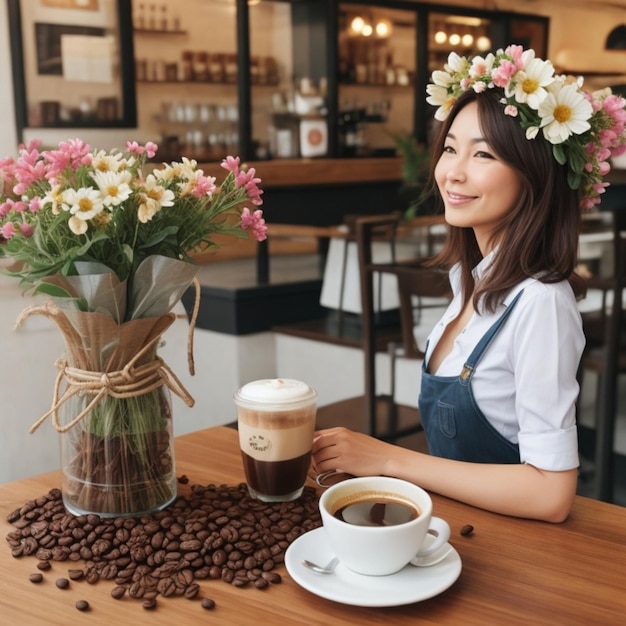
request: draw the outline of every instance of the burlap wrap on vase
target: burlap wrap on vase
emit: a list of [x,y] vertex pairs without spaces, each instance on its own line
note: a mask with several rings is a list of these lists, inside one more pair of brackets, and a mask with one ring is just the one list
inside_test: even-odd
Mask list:
[[61,437],[62,490],[65,507],[75,515],[94,513],[104,517],[139,515],[165,507],[176,498],[176,483],[170,390],[180,396],[186,404],[193,405],[193,400],[171,370],[156,353],[162,335],[177,317],[172,313],[118,324],[107,314],[62,309],[50,304],[24,310],[17,324],[31,314],[43,314],[55,321],[65,340],[67,354],[56,362],[58,373],[51,410],[30,427],[33,432],[49,415]]

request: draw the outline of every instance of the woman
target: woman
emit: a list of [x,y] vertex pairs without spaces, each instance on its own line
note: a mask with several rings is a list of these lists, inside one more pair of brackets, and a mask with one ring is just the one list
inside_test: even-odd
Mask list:
[[[584,282],[575,274],[581,209],[598,203],[610,155],[624,150],[624,100],[606,92],[591,99],[575,84],[568,85],[554,73],[551,63],[535,58],[533,51],[512,45],[504,51],[470,61],[452,54],[443,72],[435,72],[428,101],[439,106],[435,117],[444,122],[433,148],[433,178],[443,201],[449,233],[446,245],[434,262],[449,267],[454,300],[428,338],[418,405],[431,454],[422,454],[341,427],[317,431],[313,449],[313,469],[317,474],[334,470],[356,475],[390,475],[414,482],[426,489],[486,509],[508,515],[560,522],[567,518],[576,493],[578,460],[575,407],[578,391],[576,372],[585,341],[576,299],[584,293]],[[600,136],[609,127],[612,136]]]

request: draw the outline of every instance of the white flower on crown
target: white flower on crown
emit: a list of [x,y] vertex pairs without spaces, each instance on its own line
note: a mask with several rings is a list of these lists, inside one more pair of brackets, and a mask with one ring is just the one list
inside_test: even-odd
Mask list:
[[580,135],[591,128],[589,121],[593,112],[591,104],[578,90],[576,83],[563,86],[560,82],[555,82],[547,93],[545,98],[539,106],[538,112],[541,119],[540,126],[543,130],[544,137],[552,144],[559,144],[565,142],[573,134]]

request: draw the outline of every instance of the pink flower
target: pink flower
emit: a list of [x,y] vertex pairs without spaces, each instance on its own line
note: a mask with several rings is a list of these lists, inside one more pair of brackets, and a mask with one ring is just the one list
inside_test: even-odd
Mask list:
[[517,68],[511,61],[503,60],[498,67],[494,69],[491,76],[494,84],[499,87],[504,88],[508,85],[513,75],[517,72]]
[[263,201],[260,196],[264,192],[257,186],[261,182],[260,178],[255,177],[255,168],[251,168],[247,171],[239,171],[235,178],[236,187],[245,187],[247,195],[253,205],[259,206],[263,204]]
[[251,229],[257,241],[264,241],[267,237],[267,227],[265,221],[262,216],[263,215],[262,211],[258,209],[252,212],[246,206],[241,213],[241,229],[246,230]]
[[524,69],[523,54],[524,50],[521,45],[511,45],[506,48],[505,53],[511,56],[512,60],[514,64],[517,69]]
[[580,205],[583,210],[591,210],[594,206],[596,204],[592,199],[588,197],[585,197],[581,200]]
[[140,145],[137,141],[127,141],[126,145],[128,152],[141,156],[145,152],[148,158],[153,158],[158,150],[158,146],[154,142],[148,141],[145,145],[145,147]]
[[508,115],[512,117],[517,117],[518,113],[518,110],[516,106],[512,105],[507,105],[504,110],[505,115]]
[[21,223],[19,227],[20,232],[26,237],[31,237],[34,231],[34,227],[31,225],[27,223]]
[[158,145],[154,142],[148,141],[145,146],[146,154],[148,158],[152,158],[155,156],[158,149]]
[[216,191],[215,179],[214,177],[200,176],[195,180],[195,184],[191,192],[194,196],[199,198],[205,196],[210,196]]
[[21,195],[27,192],[28,187],[36,183],[45,179],[46,173],[46,166],[44,162],[40,160],[40,154],[35,150],[28,151],[22,150],[18,159],[12,166],[13,175],[16,181],[13,191],[16,195]]
[[32,198],[28,204],[28,208],[31,213],[36,213],[41,210],[42,205],[42,201],[41,197],[37,196],[36,196]]
[[13,222],[6,222],[0,229],[0,234],[3,238],[8,239],[14,236],[16,231]]
[[626,144],[624,144],[618,146],[612,150],[612,156],[619,156],[625,153],[626,151]]
[[42,153],[47,164],[46,179],[51,180],[60,176],[68,167],[75,171],[82,165],[90,165],[92,158],[89,145],[79,139],[75,139],[64,142],[60,142],[58,150],[48,151]]
[[11,212],[13,204],[13,200],[9,199],[4,202],[0,203],[0,218],[4,218]]
[[144,150],[144,148],[136,141],[128,141],[127,140],[126,145],[128,152],[139,155],[143,154]]
[[231,172],[236,176],[239,174],[240,168],[240,157],[234,157],[229,155],[220,163],[221,167]]
[[484,58],[480,57],[475,57],[472,61],[472,63],[469,71],[469,75],[474,77],[478,77],[483,76],[487,73],[487,66]]

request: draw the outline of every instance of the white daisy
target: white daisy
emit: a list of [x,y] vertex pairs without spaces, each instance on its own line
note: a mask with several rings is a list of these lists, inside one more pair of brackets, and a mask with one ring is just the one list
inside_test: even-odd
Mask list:
[[575,134],[579,135],[589,130],[590,126],[589,120],[593,112],[592,105],[577,89],[577,85],[573,83],[563,86],[561,82],[556,82],[549,90],[546,97],[540,105],[538,111],[541,121],[540,126],[543,130],[544,137],[552,144],[559,144],[567,140],[570,135]]
[[104,209],[103,200],[102,196],[98,190],[91,187],[83,187],[76,190],[72,189],[66,189],[63,193],[63,209],[68,211],[79,219],[85,221],[92,219]]
[[120,152],[107,153],[103,149],[94,154],[91,165],[96,172],[117,172],[132,165],[133,163],[126,160]]
[[533,109],[537,110],[542,101],[546,98],[547,94],[546,88],[553,82],[554,68],[550,61],[546,61],[536,58],[531,58],[526,65],[525,70],[518,72],[515,78],[514,85],[510,85],[505,91],[507,97],[513,96],[520,103],[526,103]]
[[455,52],[451,52],[448,57],[447,66],[446,64],[445,69],[452,72],[463,73],[466,71],[469,65],[469,62],[466,57],[462,57]]
[[156,177],[151,174],[147,176],[145,183],[145,193],[141,194],[138,210],[138,218],[141,223],[146,223],[152,219],[163,207],[169,207],[174,205],[175,193],[169,189],[167,189],[160,184]]
[[434,117],[439,121],[443,121],[447,118],[449,111],[456,99],[449,93],[445,87],[433,84],[429,84],[427,87],[427,93],[429,94],[426,100],[429,104],[439,107],[435,113]]
[[106,207],[118,206],[132,195],[130,184],[132,177],[128,170],[120,171],[97,171],[91,175],[103,196],[103,202]]

